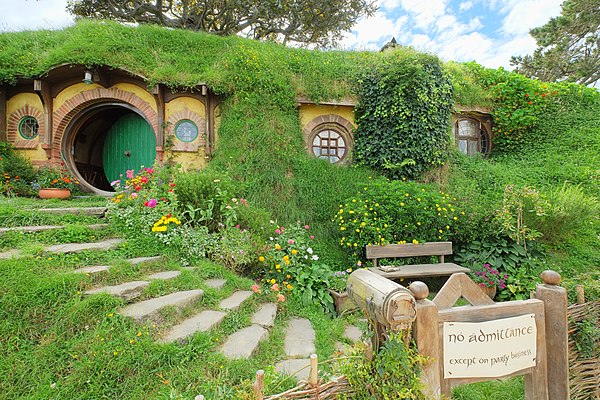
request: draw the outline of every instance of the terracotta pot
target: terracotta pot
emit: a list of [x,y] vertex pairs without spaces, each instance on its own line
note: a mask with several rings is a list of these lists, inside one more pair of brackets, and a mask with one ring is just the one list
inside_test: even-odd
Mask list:
[[481,287],[480,285],[481,288],[484,292],[486,294],[493,300],[496,294],[497,289],[495,285],[491,287]]
[[38,196],[42,199],[66,199],[70,197],[71,193],[70,189],[58,188],[45,188],[43,189],[39,189]]
[[356,308],[356,306],[350,299],[347,292],[337,292],[333,290],[328,289],[329,292],[333,299],[336,312],[340,314],[345,311]]

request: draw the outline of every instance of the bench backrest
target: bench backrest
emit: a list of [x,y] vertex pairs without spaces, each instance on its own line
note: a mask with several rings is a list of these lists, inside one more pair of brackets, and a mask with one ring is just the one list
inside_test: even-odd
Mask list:
[[373,260],[374,266],[377,266],[377,260],[381,258],[400,258],[422,256],[439,256],[440,263],[444,263],[444,255],[452,255],[452,242],[428,242],[420,244],[392,244],[381,246],[366,246],[366,258]]

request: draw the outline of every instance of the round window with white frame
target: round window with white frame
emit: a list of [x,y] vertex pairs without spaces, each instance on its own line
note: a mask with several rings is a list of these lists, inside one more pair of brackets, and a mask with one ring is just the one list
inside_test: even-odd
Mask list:
[[350,138],[345,130],[329,125],[323,125],[315,128],[309,139],[310,150],[313,155],[319,158],[325,159],[332,163],[342,163],[348,156],[351,144]]
[[24,116],[20,121],[18,125],[18,131],[21,137],[27,140],[31,140],[37,137],[39,133],[39,124],[35,117],[29,116]]
[[454,131],[455,139],[458,149],[463,153],[472,156],[479,154],[487,154],[490,149],[490,137],[484,124],[480,121],[476,119],[467,117],[461,117],[454,123]]
[[174,129],[177,139],[183,142],[191,142],[195,140],[198,136],[199,130],[196,124],[192,121],[188,119],[184,119],[177,122]]

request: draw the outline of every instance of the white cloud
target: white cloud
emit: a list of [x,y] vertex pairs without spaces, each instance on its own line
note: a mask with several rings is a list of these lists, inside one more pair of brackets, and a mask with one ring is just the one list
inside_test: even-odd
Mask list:
[[395,21],[388,19],[384,13],[379,11],[369,18],[363,18],[353,27],[351,32],[344,35],[341,45],[342,48],[356,48],[377,50],[382,47],[383,42],[389,41],[396,32],[400,31],[407,18],[402,16]]
[[440,17],[446,15],[446,7],[449,0],[401,0],[402,8],[414,16],[416,26],[424,29],[428,27]]
[[38,29],[55,29],[62,28],[73,23],[73,18],[66,10],[67,0],[45,0],[41,1],[25,0],[2,0],[0,3],[0,14],[2,17],[0,24],[0,31],[14,31]]
[[502,31],[505,35],[516,36],[528,34],[529,30],[535,27],[541,26],[548,22],[551,17],[560,15],[561,11],[561,6],[562,0],[511,0],[505,4],[505,10],[509,10],[502,24]]
[[492,39],[478,32],[473,32],[471,33],[451,38],[443,43],[439,51],[438,55],[445,60],[466,61],[478,60],[482,56],[490,53],[493,49],[495,44]]
[[460,11],[466,11],[472,8],[474,4],[473,3],[473,2],[469,0],[460,3],[459,8]]

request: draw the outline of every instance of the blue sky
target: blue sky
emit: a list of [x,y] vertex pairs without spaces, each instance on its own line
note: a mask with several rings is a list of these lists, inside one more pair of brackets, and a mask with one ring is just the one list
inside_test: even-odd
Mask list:
[[[494,68],[501,66],[509,68],[510,55],[531,54],[535,48],[535,41],[527,34],[530,29],[544,24],[552,17],[560,15],[561,0],[377,0],[379,9],[374,16],[359,21],[352,31],[346,34],[340,46],[345,49],[378,50],[394,36],[399,44],[408,45],[438,55],[446,60],[467,61],[474,60],[486,66]],[[72,19],[65,9],[67,0],[0,0],[0,31],[11,31],[27,29],[60,28],[72,23]]]

